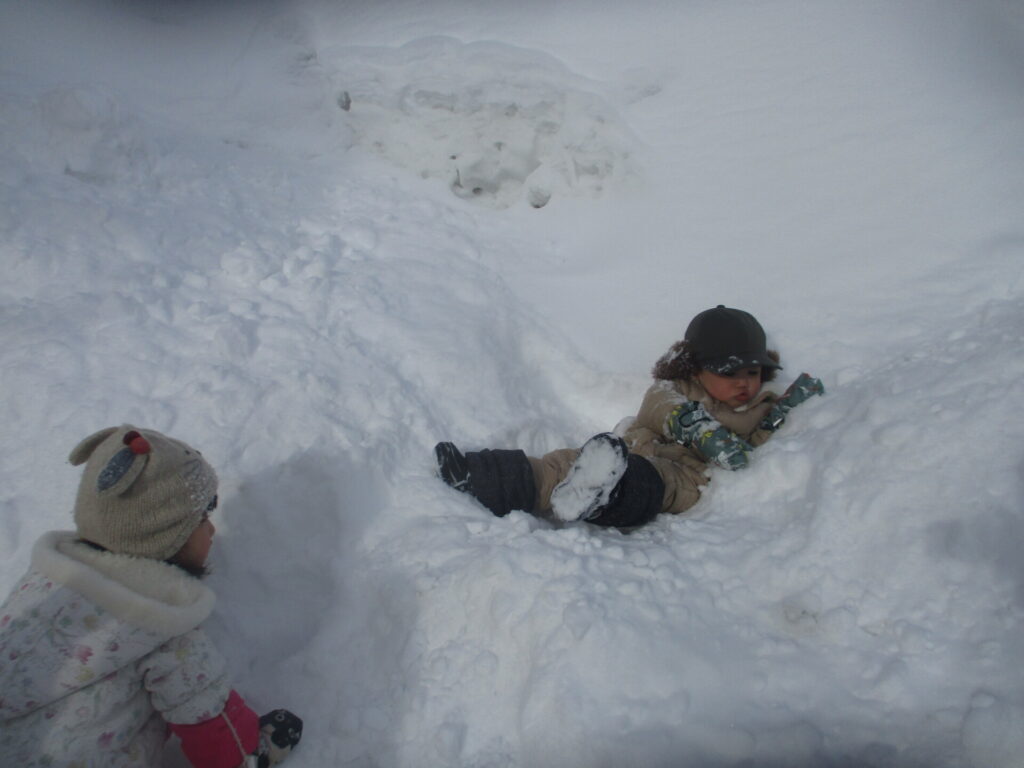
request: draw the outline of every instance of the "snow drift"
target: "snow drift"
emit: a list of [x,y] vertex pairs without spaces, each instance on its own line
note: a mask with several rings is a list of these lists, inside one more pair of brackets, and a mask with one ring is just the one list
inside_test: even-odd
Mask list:
[[[1022,482],[1024,179],[1021,13],[1013,3],[726,4],[605,8],[581,2],[541,5],[255,3],[248,7],[44,1],[3,7],[0,37],[0,363],[6,443],[0,468],[0,586],[14,584],[41,532],[67,526],[77,475],[63,460],[82,435],[127,420],[180,436],[208,454],[223,480],[212,584],[221,599],[208,629],[229,653],[239,687],[258,708],[290,707],[307,721],[291,766],[1016,766],[1024,749],[1024,594]],[[466,448],[519,446],[533,453],[579,443],[636,411],[652,364],[696,312],[720,302],[754,311],[783,355],[782,386],[804,369],[824,379],[829,395],[802,406],[741,474],[717,474],[691,516],[664,518],[631,535],[579,525],[556,527],[518,512],[499,520],[433,477],[431,446],[448,438]]]

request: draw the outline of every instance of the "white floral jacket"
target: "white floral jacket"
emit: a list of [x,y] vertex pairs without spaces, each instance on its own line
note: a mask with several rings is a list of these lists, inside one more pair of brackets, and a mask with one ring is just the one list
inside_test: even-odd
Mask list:
[[35,544],[30,569],[0,608],[0,763],[21,768],[151,768],[158,765],[168,723],[197,724],[221,713],[230,692],[223,658],[197,626],[211,613],[215,596],[204,584],[174,566],[152,560],[98,551],[78,541],[71,532],[50,532]]

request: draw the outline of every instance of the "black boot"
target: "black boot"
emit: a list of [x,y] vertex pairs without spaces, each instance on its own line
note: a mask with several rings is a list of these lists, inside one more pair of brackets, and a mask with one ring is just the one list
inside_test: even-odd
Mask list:
[[440,442],[434,448],[439,475],[443,481],[454,489],[465,492],[469,492],[469,469],[465,457],[452,442]]
[[622,528],[634,528],[648,523],[661,511],[665,488],[663,480],[653,465],[644,457],[631,453],[628,458],[628,465],[608,504],[586,521],[592,524],[602,526]]
[[451,442],[442,442],[435,446],[439,475],[450,486],[473,496],[496,516],[504,516],[514,509],[532,512],[535,505],[536,491],[532,468],[524,452],[520,450],[486,450],[463,454]]
[[566,478],[552,492],[551,503],[556,516],[563,520],[584,520],[596,525],[625,528],[637,527],[648,522],[660,512],[664,493],[664,483],[652,464],[642,457],[629,453],[623,440],[611,433],[603,433],[592,438],[585,444]]
[[611,500],[612,493],[618,485],[627,467],[628,448],[621,438],[611,433],[602,433],[590,438],[583,446],[566,476],[553,490],[551,496],[552,511],[557,518],[564,521],[586,520],[593,516]]

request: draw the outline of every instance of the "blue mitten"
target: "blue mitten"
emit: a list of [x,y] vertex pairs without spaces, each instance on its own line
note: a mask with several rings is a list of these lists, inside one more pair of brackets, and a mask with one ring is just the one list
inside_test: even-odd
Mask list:
[[815,378],[806,373],[802,373],[774,403],[771,408],[759,425],[760,428],[774,432],[784,423],[786,416],[790,410],[815,395],[822,395],[826,392],[824,386],[820,379]]
[[748,462],[747,453],[753,450],[753,446],[722,425],[709,414],[700,402],[689,401],[674,410],[668,417],[667,424],[669,432],[674,439],[685,446],[694,448],[705,460],[725,469],[734,470],[745,467]]

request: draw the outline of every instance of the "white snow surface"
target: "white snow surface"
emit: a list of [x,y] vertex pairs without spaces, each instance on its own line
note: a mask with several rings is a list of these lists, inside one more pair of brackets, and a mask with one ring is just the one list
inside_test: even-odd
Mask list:
[[[286,706],[305,719],[305,738],[287,765],[366,767],[834,766],[1010,768],[1024,764],[1024,557],[1024,9],[1014,0],[588,2],[254,0],[248,3],[94,0],[0,3],[0,367],[4,445],[0,462],[0,586],[5,592],[27,567],[31,545],[46,530],[67,527],[79,473],[65,458],[77,441],[98,428],[128,422],[161,430],[201,448],[222,477],[211,583],[220,600],[207,629],[226,652],[239,689],[259,711]],[[696,312],[720,303],[753,311],[784,358],[780,388],[804,369],[823,379],[829,394],[802,405],[742,473],[718,472],[691,515],[658,519],[631,535],[575,523],[559,527],[517,511],[500,520],[434,477],[432,445],[448,438],[464,449],[521,447],[533,454],[582,442],[637,411],[653,364]]]

